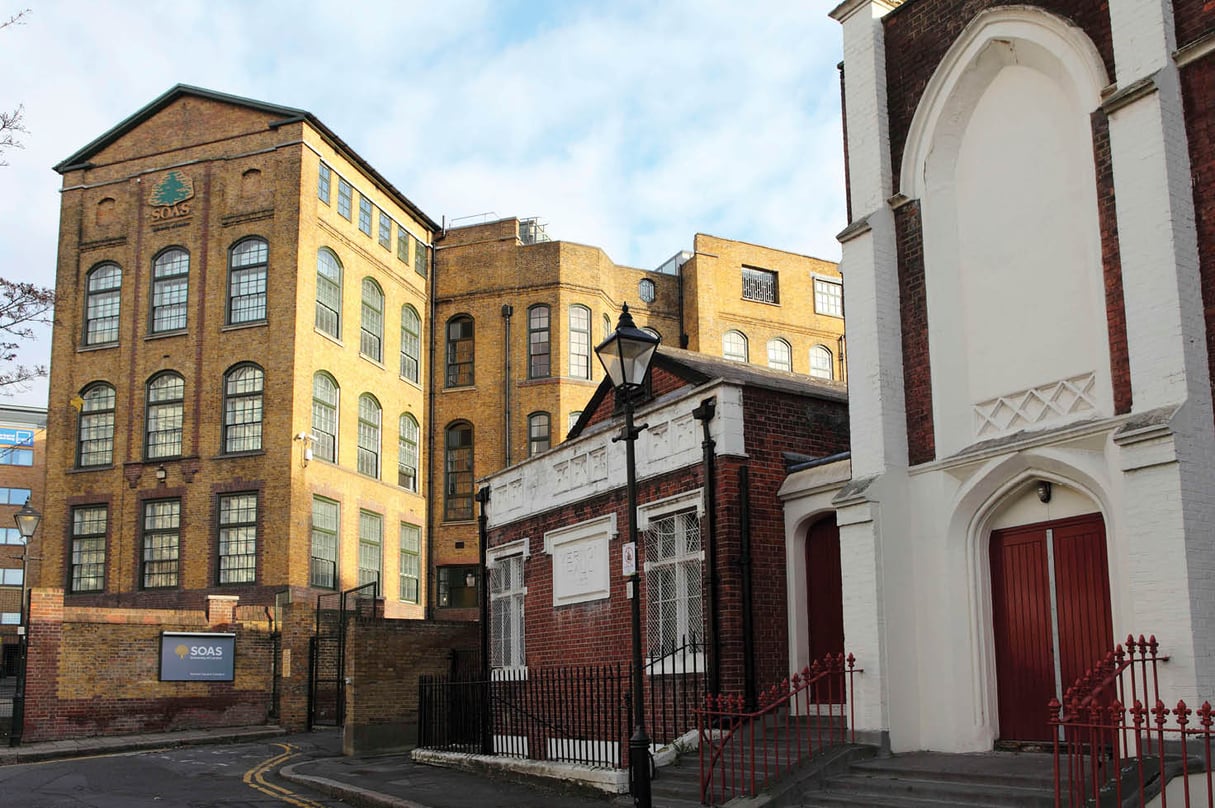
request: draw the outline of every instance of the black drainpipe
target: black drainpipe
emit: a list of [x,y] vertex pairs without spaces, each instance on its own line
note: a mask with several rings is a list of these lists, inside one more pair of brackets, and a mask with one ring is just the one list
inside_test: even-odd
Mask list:
[[721,693],[720,672],[721,646],[720,636],[719,593],[720,576],[718,569],[716,515],[717,500],[716,493],[715,443],[710,434],[710,424],[715,414],[716,399],[711,397],[703,400],[692,413],[693,417],[702,423],[702,443],[707,522],[707,550],[709,583],[708,594],[709,634],[711,645],[709,668],[708,692],[714,694]]
[[756,694],[754,644],[754,623],[751,573],[752,569],[751,548],[751,510],[749,500],[749,468],[744,466],[739,469],[740,527],[740,558],[739,563],[741,570],[743,634],[744,694],[746,709],[752,712],[756,707]]
[[512,417],[511,398],[511,318],[513,314],[513,306],[504,303],[501,308],[504,332],[503,340],[504,362],[503,391],[503,404],[504,418],[503,425],[504,467],[511,465],[512,459],[511,428]]
[[[437,255],[439,238],[432,238],[432,247],[430,255],[429,299],[428,304],[429,336],[427,373],[430,377],[424,432],[429,436],[429,451],[426,456],[428,471],[422,492],[425,497],[427,517],[426,542],[426,574],[424,579],[426,590],[422,595],[427,619],[433,619],[435,611],[433,593],[437,591],[434,582],[434,546],[433,533],[435,506],[433,491],[442,489],[435,486],[432,479],[434,470],[437,443],[435,434],[434,411],[438,382],[444,378],[441,374],[437,377],[435,364],[437,335],[436,331]],[[446,224],[444,215],[440,237],[446,234]],[[442,338],[446,338],[445,327]],[[438,456],[443,456],[440,448]]]

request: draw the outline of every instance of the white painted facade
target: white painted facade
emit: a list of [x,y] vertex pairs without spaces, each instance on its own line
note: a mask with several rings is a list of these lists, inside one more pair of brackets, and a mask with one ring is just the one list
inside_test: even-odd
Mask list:
[[[843,28],[852,224],[841,233],[850,361],[851,461],[791,474],[784,487],[790,604],[805,603],[804,540],[809,524],[834,510],[840,530],[846,647],[863,667],[854,704],[858,730],[887,733],[892,750],[986,751],[1000,737],[989,547],[991,531],[1098,512],[1104,520],[1114,638],[1153,632],[1171,659],[1161,670],[1162,691],[1192,703],[1215,697],[1215,456],[1215,443],[1189,166],[1169,4],[1110,0],[1118,77],[1109,77],[1093,42],[1075,25],[1031,5],[1003,6],[979,13],[948,50],[919,102],[902,155],[898,197],[893,195],[882,20],[895,6],[883,0],[848,0],[832,12]],[[903,375],[927,372],[903,363],[893,209],[912,200],[921,207],[936,459],[909,463]],[[1131,413],[1115,415],[1090,116],[1103,105],[1109,117],[1133,402]],[[791,661],[800,666],[806,657],[805,616],[789,615]],[[1039,481],[1052,482],[1053,496],[1043,503],[1034,492]]]

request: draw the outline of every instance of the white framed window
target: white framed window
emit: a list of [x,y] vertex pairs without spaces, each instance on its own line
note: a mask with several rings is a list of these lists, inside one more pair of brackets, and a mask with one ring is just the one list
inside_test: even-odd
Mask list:
[[219,557],[218,584],[254,583],[256,579],[258,496],[256,492],[220,496],[219,501],[218,534],[218,551]]
[[380,211],[378,219],[378,239],[380,246],[386,249],[391,249],[392,238],[392,221],[386,212]]
[[402,309],[401,320],[400,377],[417,384],[420,379],[419,369],[421,352],[420,345],[421,321],[417,311],[410,305],[406,304]]
[[834,362],[832,352],[823,345],[815,345],[810,352],[810,376],[827,380],[834,380]]
[[403,413],[399,418],[398,471],[398,486],[410,491],[417,491],[420,429],[417,421],[410,413]]
[[791,347],[788,342],[779,338],[769,340],[767,347],[768,355],[768,364],[770,368],[786,371],[792,371],[791,351]]
[[262,432],[264,373],[261,368],[251,364],[241,364],[225,374],[224,387],[223,449],[225,453],[256,451],[262,449]]
[[421,526],[401,522],[399,528],[399,599],[404,602],[418,603],[420,594],[420,572]]
[[341,338],[341,302],[342,266],[335,254],[330,250],[323,248],[318,252],[317,271],[317,286],[315,327],[335,338]]
[[647,648],[652,670],[672,671],[701,663],[702,649],[693,654],[682,650],[693,644],[700,650],[704,640],[704,620],[702,570],[704,558],[700,527],[703,514],[702,490],[697,490],[641,506],[638,510],[638,529],[644,534],[645,550],[644,563],[647,610]]
[[836,281],[815,277],[813,281],[814,291],[814,304],[816,313],[836,317],[843,317],[842,283]]
[[525,633],[524,612],[527,590],[524,584],[525,562],[527,555],[527,541],[523,540],[487,551],[487,570],[489,578],[490,624],[490,648],[491,666],[496,669],[525,668]]
[[314,453],[316,457],[331,462],[337,462],[337,452],[338,411],[340,390],[336,381],[327,372],[321,371],[314,375],[312,409],[312,432]]
[[312,525],[310,571],[310,585],[330,589],[336,589],[338,585],[337,567],[338,559],[340,507],[338,502],[314,495],[312,509]]
[[735,330],[731,330],[724,333],[722,340],[723,350],[723,357],[728,360],[743,362],[748,362],[748,343],[747,338],[741,331]]
[[358,410],[358,443],[357,468],[359,473],[378,479],[380,475],[381,419],[382,409],[375,397],[369,394],[360,395]]
[[74,593],[104,591],[106,541],[108,518],[108,508],[105,504],[72,508],[72,530],[70,576],[70,591]]
[[109,466],[113,461],[116,399],[114,387],[103,381],[89,386],[83,393],[78,425],[77,467]]
[[318,184],[317,189],[318,199],[327,205],[330,204],[331,192],[331,168],[321,161],[318,171]]
[[590,330],[590,310],[583,305],[572,305],[569,311],[569,328],[570,332],[569,355],[569,374],[570,378],[590,379],[590,353],[591,349]]
[[86,304],[84,341],[87,346],[117,342],[119,335],[120,293],[122,272],[119,266],[113,263],[104,263],[89,271],[86,283]]
[[382,555],[383,517],[377,513],[361,510],[359,518],[358,575],[358,585],[362,586],[371,583],[377,584],[375,596],[379,597],[382,563]]
[[384,294],[379,285],[372,279],[364,278],[362,285],[360,351],[362,355],[376,362],[382,362],[383,333],[384,325]]
[[185,329],[187,324],[187,313],[189,269],[189,254],[183,249],[175,247],[163,251],[153,260],[153,276],[152,305],[150,329],[151,333],[160,333]]
[[551,446],[551,418],[549,412],[537,412],[528,416],[529,441],[528,446],[528,457],[532,456],[548,450]]

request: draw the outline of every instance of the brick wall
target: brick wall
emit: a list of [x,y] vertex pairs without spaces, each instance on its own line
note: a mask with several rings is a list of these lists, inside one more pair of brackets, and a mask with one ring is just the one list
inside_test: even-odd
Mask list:
[[1108,116],[1101,110],[1096,110],[1091,116],[1099,221],[1103,266],[1114,410],[1118,414],[1129,413],[1132,408],[1132,394],[1120,251]]
[[[244,610],[234,622],[209,624],[204,611],[64,607],[62,589],[37,589],[31,595],[24,741],[32,742],[81,737],[215,727],[267,724],[271,710],[273,642],[266,622],[252,619],[257,613]],[[235,679],[231,682],[160,682],[160,636],[163,631],[231,632],[236,634]]]
[[1209,55],[1187,66],[1181,72],[1183,99],[1186,111],[1187,134],[1193,180],[1195,214],[1207,343],[1208,361],[1212,379],[1215,379],[1215,113],[1210,102],[1215,92],[1215,56]]
[[360,754],[375,750],[410,747],[417,743],[419,676],[450,672],[453,649],[475,653],[479,648],[479,625],[465,622],[417,621],[388,621],[358,617],[351,620],[347,637],[347,675],[352,683],[346,690],[347,705],[344,742],[346,754]]
[[908,441],[908,460],[912,465],[932,460],[935,455],[932,386],[928,332],[927,295],[923,254],[923,241],[919,202],[913,200],[894,211],[898,257],[899,296],[903,354],[905,407]]
[[1210,0],[1173,0],[1173,11],[1176,29],[1177,45],[1180,48],[1201,38],[1215,33],[1215,3]]
[[[706,508],[715,501],[717,525],[720,661],[722,690],[742,693],[744,624],[741,526],[744,510],[749,507],[754,645],[757,683],[761,688],[788,675],[788,654],[784,518],[776,493],[785,477],[782,451],[822,456],[848,449],[847,404],[756,388],[744,388],[744,430],[747,436],[746,456],[717,456],[717,483],[711,499],[705,491]],[[631,619],[625,579],[620,573],[621,546],[628,540],[626,492],[619,488],[600,496],[586,499],[492,530],[489,539],[490,548],[527,538],[531,557],[525,561],[526,662],[529,667],[630,662],[631,654]],[[544,534],[614,513],[618,531],[608,546],[609,597],[597,600],[554,608],[552,559],[544,552]],[[699,463],[637,482],[639,506],[705,486],[703,465]],[[653,378],[655,395],[687,383],[656,367]],[[749,477],[749,495],[744,499],[739,476],[745,468]],[[702,589],[708,609],[708,561],[703,567]],[[708,551],[708,516],[701,521],[702,546]],[[645,564],[644,536],[640,539],[638,567]],[[610,401],[595,415],[597,421],[611,412]]]

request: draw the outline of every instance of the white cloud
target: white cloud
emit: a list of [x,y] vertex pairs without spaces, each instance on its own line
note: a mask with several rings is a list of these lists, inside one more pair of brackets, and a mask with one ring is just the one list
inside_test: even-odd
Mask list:
[[[6,277],[52,284],[57,250],[59,179],[50,168],[179,82],[312,111],[436,220],[492,211],[499,215],[540,216],[554,237],[600,246],[618,263],[654,267],[703,232],[830,258],[839,257],[833,235],[845,226],[838,93],[839,30],[814,0],[566,2],[465,0],[390,2],[190,0],[160,4],[58,0],[0,0],[0,18],[31,4],[27,25],[0,30],[0,107],[26,105],[26,149],[10,151],[0,174],[0,247]],[[44,362],[50,346],[44,341],[24,359]],[[18,398],[40,404],[44,389]]]

